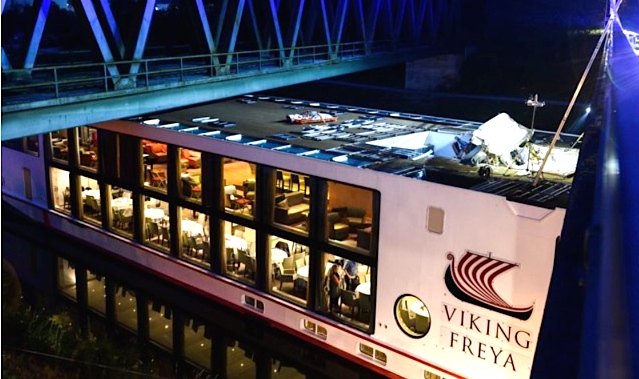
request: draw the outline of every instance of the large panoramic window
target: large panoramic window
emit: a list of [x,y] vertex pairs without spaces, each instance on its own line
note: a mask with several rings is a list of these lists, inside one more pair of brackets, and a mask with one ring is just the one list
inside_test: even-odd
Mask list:
[[252,217],[256,198],[255,195],[256,188],[255,165],[247,162],[225,158],[223,166],[223,180],[224,186],[223,190],[224,200],[224,207],[227,212],[246,217]]
[[101,195],[98,182],[97,180],[82,175],[80,178],[81,185],[82,213],[84,219],[96,223],[101,223]]
[[310,212],[310,188],[308,185],[308,179],[301,174],[282,170],[276,170],[274,209],[274,222],[281,225],[306,234],[308,230],[308,223]]
[[270,236],[270,262],[269,266],[271,283],[270,287],[272,292],[275,293],[300,304],[305,305],[308,299],[309,287],[310,257],[308,247],[276,236]]
[[88,126],[78,127],[78,161],[81,167],[95,171],[98,169],[98,136],[97,129]]
[[143,177],[145,186],[166,193],[168,182],[167,178],[168,174],[167,166],[168,162],[168,148],[167,144],[146,140],[142,140],[143,164]]
[[199,203],[201,202],[202,194],[202,179],[201,156],[201,152],[190,149],[184,148],[178,148],[180,171],[180,180],[179,189],[182,196],[188,200]]
[[70,175],[68,171],[62,170],[57,168],[51,167],[50,170],[51,193],[53,198],[53,204],[55,209],[61,211],[69,213],[71,209]]
[[369,329],[372,311],[372,299],[374,295],[374,290],[371,285],[371,267],[353,260],[345,259],[336,255],[325,253],[322,260],[324,268],[324,278],[322,282],[322,297],[320,303],[320,309],[349,323],[362,329]]
[[327,201],[328,207],[328,211],[326,214],[328,240],[332,243],[349,248],[362,253],[368,254],[371,248],[371,241],[373,221],[375,219],[373,203],[373,191],[341,183],[331,181],[327,181],[328,187]]
[[143,211],[144,219],[144,239],[146,243],[158,249],[168,252],[170,244],[169,243],[169,236],[168,232],[169,218],[168,203],[152,197],[146,196],[144,200],[144,207]]
[[209,220],[206,214],[197,212],[188,208],[181,208],[181,244],[180,255],[183,259],[204,267],[210,267],[211,256],[210,251]]
[[251,284],[255,284],[256,255],[255,242],[256,234],[254,229],[227,221],[224,221],[224,245],[223,254],[225,263],[225,273],[232,277]]
[[133,195],[131,191],[123,188],[111,187],[110,189],[112,198],[110,205],[112,214],[111,217],[111,225],[112,229],[129,237],[133,236]]
[[55,160],[63,161],[64,162],[68,162],[69,155],[68,154],[68,130],[58,130],[60,131],[50,132],[50,139],[51,157]]

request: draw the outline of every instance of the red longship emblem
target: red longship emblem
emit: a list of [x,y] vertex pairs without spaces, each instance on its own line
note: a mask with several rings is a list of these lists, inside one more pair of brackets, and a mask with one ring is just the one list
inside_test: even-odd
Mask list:
[[494,279],[519,265],[495,258],[490,255],[486,256],[467,251],[457,263],[452,253],[447,253],[447,258],[450,262],[445,275],[445,282],[449,291],[456,297],[461,300],[523,320],[528,320],[535,304],[525,307],[516,307],[511,305],[499,295],[493,286]]

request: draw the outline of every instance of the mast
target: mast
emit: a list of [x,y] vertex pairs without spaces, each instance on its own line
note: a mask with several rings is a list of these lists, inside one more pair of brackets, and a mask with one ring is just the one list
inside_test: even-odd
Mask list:
[[604,41],[611,31],[614,20],[615,22],[615,17],[610,17],[602,34],[597,44],[583,73],[575,91],[557,130],[554,135],[552,141],[536,174],[532,185],[535,186],[539,183],[545,165],[563,129],[563,128],[581,90],[596,57]]

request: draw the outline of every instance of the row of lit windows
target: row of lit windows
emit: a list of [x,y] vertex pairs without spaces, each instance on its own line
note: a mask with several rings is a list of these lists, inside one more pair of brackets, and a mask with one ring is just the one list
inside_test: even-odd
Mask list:
[[[52,148],[61,141],[72,150],[79,151],[82,144],[99,156],[98,149],[105,150],[98,138],[122,141],[130,137],[114,138],[112,133],[85,127],[50,135],[51,154],[50,183],[54,208],[171,255],[271,293],[305,307],[313,296],[319,310],[364,330],[370,330],[374,288],[371,284],[375,267],[376,193],[370,190],[287,171],[260,167],[252,163],[226,158],[217,159],[209,154],[137,138],[138,149],[116,149],[120,156],[113,161],[139,162],[138,177],[125,181],[109,177],[109,165],[97,163],[88,165],[79,158],[68,160],[69,155],[60,156]],[[268,232],[258,240],[259,229]],[[220,178],[213,178],[211,172],[220,172]]]
[[[145,196],[150,197],[155,193],[178,197],[195,204],[209,206],[243,218],[252,219],[257,211],[264,213],[265,207],[271,206],[272,222],[286,228],[293,229],[296,233],[307,234],[310,228],[314,228],[311,201],[312,180],[308,175],[282,170],[274,170],[275,181],[269,188],[257,182],[265,177],[256,176],[257,164],[227,158],[223,158],[222,177],[213,177],[209,184],[203,178],[216,170],[216,164],[211,160],[207,161],[201,152],[183,148],[176,148],[177,160],[169,160],[170,145],[138,138],[140,156],[124,147],[125,143],[116,142],[113,147],[117,153],[112,165],[100,164],[98,135],[105,135],[111,139],[120,135],[85,127],[75,129],[59,131],[50,135],[51,156],[56,163],[70,163],[69,167],[77,167],[87,174],[78,186],[84,192],[86,188],[98,190],[97,178],[93,174],[101,173],[108,181],[111,170],[122,174],[124,169],[110,169],[122,162],[129,162],[129,166],[135,166],[135,162],[141,162],[137,173],[127,180],[118,175],[111,182],[125,181],[120,187],[134,189],[141,183],[149,191]],[[325,231],[328,239],[365,254],[370,250],[372,226],[376,221],[373,191],[327,180],[322,202],[325,208],[321,222],[327,224]],[[66,180],[56,178],[58,191],[69,194],[71,186],[63,184]],[[273,204],[258,204],[265,199],[259,197],[259,191],[269,191],[272,195],[267,201]],[[69,162],[69,150],[76,150],[76,159]],[[211,196],[215,191],[221,191],[221,201]],[[112,196],[118,196],[125,191],[116,187]],[[75,135],[74,143],[69,144],[68,134]],[[92,156],[83,159],[83,155]],[[219,188],[211,188],[217,184]]]

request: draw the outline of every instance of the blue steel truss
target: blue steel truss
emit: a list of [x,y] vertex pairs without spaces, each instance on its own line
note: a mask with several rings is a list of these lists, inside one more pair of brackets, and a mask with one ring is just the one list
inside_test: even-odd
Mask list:
[[[174,46],[157,44],[158,34],[164,31],[154,27],[168,11],[156,0],[143,0],[131,3],[125,20],[107,0],[72,0],[70,8],[90,43],[92,60],[74,59],[69,63],[53,65],[40,49],[42,39],[56,30],[45,26],[52,12],[52,0],[35,0],[30,10],[35,16],[28,35],[20,40],[20,46],[2,46],[2,140],[25,134],[19,123],[29,120],[30,132],[36,133],[186,105],[389,65],[435,54],[438,48],[457,37],[460,31],[460,0],[174,0],[169,5],[172,12],[182,12],[188,22],[171,24],[177,32],[193,35],[180,49],[186,53],[157,54],[157,50],[170,51]],[[8,7],[12,0],[2,0],[3,19]],[[87,112],[88,104],[95,104],[98,112]],[[136,96],[146,94],[146,100]]]

